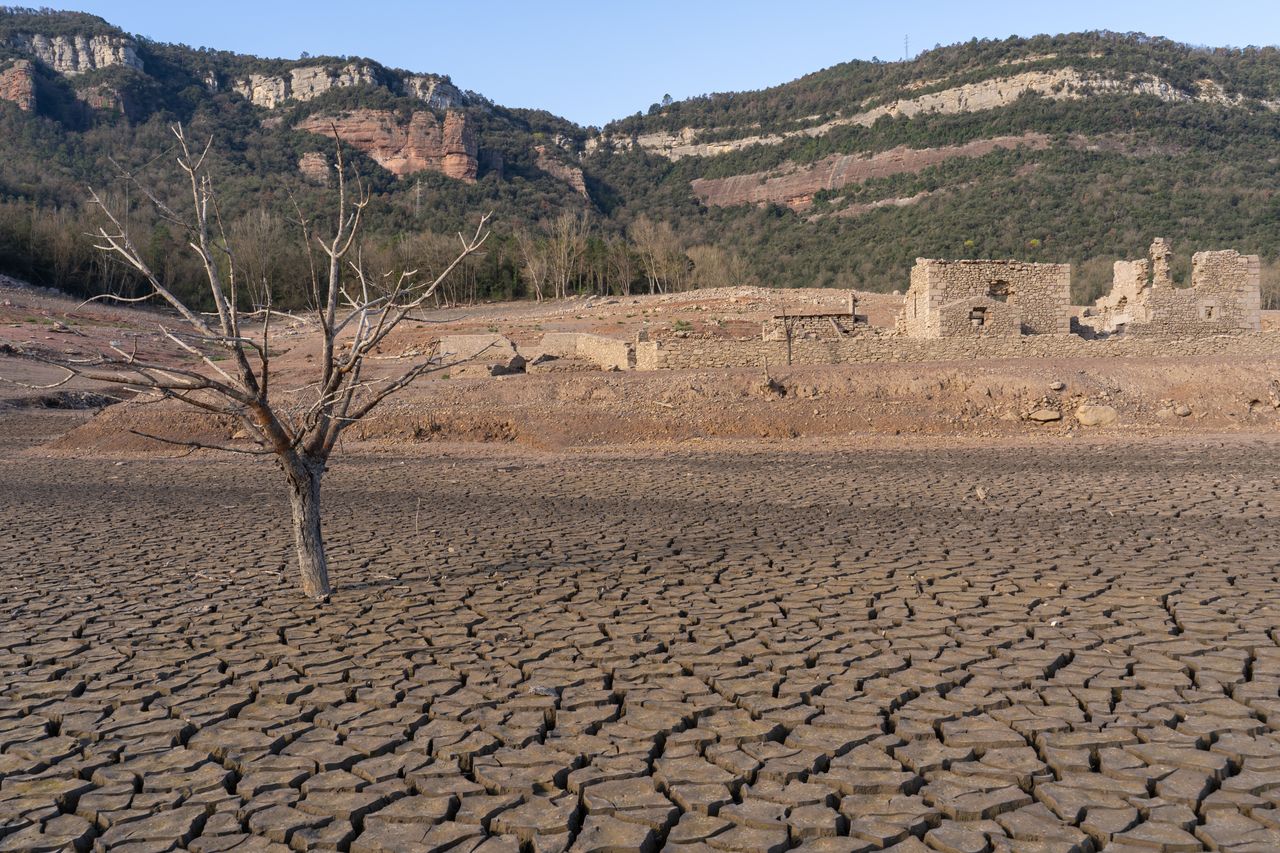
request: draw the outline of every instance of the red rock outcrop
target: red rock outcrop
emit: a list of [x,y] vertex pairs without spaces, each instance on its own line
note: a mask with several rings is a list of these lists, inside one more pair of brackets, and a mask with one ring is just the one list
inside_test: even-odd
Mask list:
[[33,72],[31,62],[27,60],[18,60],[0,72],[0,98],[14,103],[21,109],[25,111],[34,111],[36,106],[36,99]]
[[547,145],[539,145],[534,148],[536,155],[536,164],[539,169],[562,181],[570,186],[578,194],[584,198],[589,198],[582,169],[557,159],[552,155]]
[[957,146],[923,149],[900,147],[872,155],[833,155],[808,165],[788,164],[780,169],[721,178],[695,179],[692,183],[693,192],[706,205],[717,206],[779,202],[801,211],[812,204],[814,194],[822,190],[834,190],[852,184],[902,173],[917,172],[955,157],[978,157],[999,149],[1012,149],[1021,145],[1034,149],[1047,148],[1050,140],[1045,134],[1020,135],[977,140]]
[[328,185],[331,177],[331,167],[327,156],[323,152],[313,151],[304,153],[299,160],[298,167],[304,179],[310,183],[321,186]]
[[338,114],[318,114],[307,117],[296,126],[299,130],[338,138],[368,155],[388,171],[400,177],[424,170],[438,172],[455,179],[470,183],[475,181],[478,170],[477,145],[474,133],[463,112],[449,110],[442,121],[429,111],[415,111],[406,124],[391,110],[356,109]]
[[135,112],[131,104],[119,89],[104,85],[100,85],[76,91],[76,97],[93,109],[98,110],[121,113],[127,116],[132,116]]

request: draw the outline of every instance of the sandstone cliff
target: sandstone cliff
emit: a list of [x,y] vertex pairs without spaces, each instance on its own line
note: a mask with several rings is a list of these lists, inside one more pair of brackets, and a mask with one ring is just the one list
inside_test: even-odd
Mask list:
[[329,183],[332,171],[327,154],[316,151],[304,153],[299,160],[298,167],[299,171],[307,182],[317,185],[323,186]]
[[453,84],[438,76],[432,75],[414,75],[403,79],[402,86],[403,94],[410,95],[424,102],[433,109],[441,110],[463,105],[464,101],[462,94]]
[[478,171],[477,146],[474,133],[464,113],[454,110],[447,111],[442,122],[430,111],[415,111],[407,123],[401,121],[395,112],[388,110],[357,109],[338,114],[320,114],[309,116],[296,125],[297,129],[326,136],[337,135],[342,141],[364,152],[392,174],[402,176],[425,170],[438,172],[455,179],[470,183],[475,181]]
[[7,67],[0,71],[0,99],[10,101],[17,105],[19,109],[26,111],[34,111],[36,107],[36,99],[33,70],[30,62],[26,60],[17,60]]
[[692,183],[693,192],[703,203],[712,206],[730,206],[740,204],[778,202],[797,210],[807,209],[817,191],[838,189],[848,185],[907,172],[916,172],[955,157],[978,157],[999,149],[1011,149],[1021,145],[1040,150],[1048,146],[1050,137],[1039,133],[1021,136],[1008,136],[979,140],[957,146],[921,149],[899,147],[876,154],[833,155],[808,165],[789,164],[779,169],[715,179],[695,179]]
[[584,174],[582,169],[557,159],[546,145],[535,145],[536,164],[539,169],[566,183],[578,194],[584,198],[589,199],[589,194],[586,187]]
[[256,105],[271,109],[275,108],[287,101],[309,101],[333,89],[361,86],[386,86],[394,91],[420,99],[437,110],[460,105],[464,99],[458,89],[442,78],[432,75],[414,75],[399,79],[390,79],[379,67],[369,63],[351,62],[338,68],[326,65],[306,65],[295,67],[281,74],[253,74],[233,82],[232,89]]
[[[838,127],[854,125],[871,127],[880,117],[911,117],[923,114],[952,114],[978,111],[1008,106],[1028,92],[1053,100],[1080,100],[1095,94],[1128,94],[1149,95],[1171,103],[1197,102],[1236,106],[1243,104],[1242,97],[1227,95],[1220,85],[1208,80],[1200,81],[1194,93],[1184,91],[1153,75],[1108,75],[1066,67],[1052,70],[1031,70],[1006,76],[951,87],[909,98],[861,105],[858,112],[822,123],[774,134],[750,135],[718,141],[699,142],[707,130],[687,127],[677,132],[655,132],[624,139],[603,135],[588,141],[588,151],[601,147],[628,149],[639,148],[674,160],[689,156],[713,156],[761,145],[775,145],[796,137],[820,137]],[[1280,110],[1280,101],[1257,101],[1262,108]]]
[[28,53],[60,74],[74,75],[112,66],[124,66],[142,71],[143,65],[137,54],[135,44],[130,40],[120,36],[48,36],[41,34],[21,34],[13,37],[11,42],[15,47]]
[[312,99],[334,88],[376,84],[377,80],[372,66],[366,64],[351,63],[336,69],[321,65],[296,67],[281,75],[252,74],[233,83],[233,89],[256,105],[273,109],[289,99],[305,101]]
[[130,117],[134,117],[134,106],[122,91],[114,87],[103,85],[99,85],[76,91],[76,97],[93,109],[111,112],[118,112]]

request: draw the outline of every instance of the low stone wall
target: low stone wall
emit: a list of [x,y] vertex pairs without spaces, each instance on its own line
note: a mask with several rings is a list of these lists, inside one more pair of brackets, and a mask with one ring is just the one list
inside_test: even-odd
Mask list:
[[516,348],[508,338],[499,334],[489,333],[469,334],[447,335],[440,339],[438,352],[442,360],[449,363],[476,360],[484,362],[510,361],[516,354]]
[[575,357],[593,361],[605,370],[628,370],[635,366],[633,345],[625,341],[586,333],[558,332],[545,333],[538,345],[539,351],[560,357]]
[[762,339],[770,341],[786,341],[789,328],[792,339],[803,337],[834,340],[857,332],[857,323],[856,316],[847,312],[838,314],[817,314],[776,317],[762,323]]
[[936,339],[917,339],[891,335],[867,334],[842,340],[793,340],[789,360],[786,342],[760,341],[732,341],[696,338],[671,339],[658,342],[641,342],[636,345],[636,370],[750,367],[796,364],[804,365],[1033,358],[1182,357],[1216,355],[1280,357],[1280,332],[1242,332],[1185,340],[1172,339],[1115,337],[1101,340],[1087,340],[1074,335],[1038,335],[1015,337]]

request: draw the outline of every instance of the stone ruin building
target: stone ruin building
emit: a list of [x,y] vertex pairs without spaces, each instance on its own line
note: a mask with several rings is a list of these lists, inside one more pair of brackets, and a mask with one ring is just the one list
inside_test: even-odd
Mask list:
[[852,291],[848,296],[848,311],[804,313],[777,315],[762,323],[762,341],[781,341],[801,339],[838,340],[849,335],[858,333],[860,324],[865,330],[867,318],[856,315],[857,297]]
[[904,306],[895,323],[898,333],[917,338],[944,338],[978,336],[1012,337],[1027,334],[1065,334],[1070,332],[1070,265],[991,260],[961,260],[949,261],[918,258],[912,272]]
[[1087,310],[1080,323],[1096,336],[1118,334],[1169,337],[1194,337],[1240,331],[1260,331],[1260,258],[1256,255],[1244,256],[1233,250],[1196,252],[1192,257],[1191,287],[1175,287],[1170,270],[1172,254],[1171,244],[1163,238],[1156,238],[1151,246],[1149,259],[1115,262],[1112,291]]

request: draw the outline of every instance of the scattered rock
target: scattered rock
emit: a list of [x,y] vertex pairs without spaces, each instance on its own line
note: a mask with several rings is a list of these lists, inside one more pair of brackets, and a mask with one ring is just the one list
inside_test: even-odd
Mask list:
[[1060,421],[1063,417],[1058,410],[1049,408],[1042,408],[1032,411],[1026,419],[1040,423],[1048,423]]
[[1115,423],[1118,419],[1118,413],[1115,408],[1108,405],[1084,404],[1077,408],[1075,412],[1075,418],[1083,426],[1105,426]]
[[1174,407],[1173,412],[1174,415],[1180,418],[1184,418],[1190,416],[1192,412],[1191,408],[1185,404],[1180,404]]
[[1049,386],[1050,390],[1056,392],[1063,391],[1066,387],[1065,383],[1061,381],[1053,381]]

